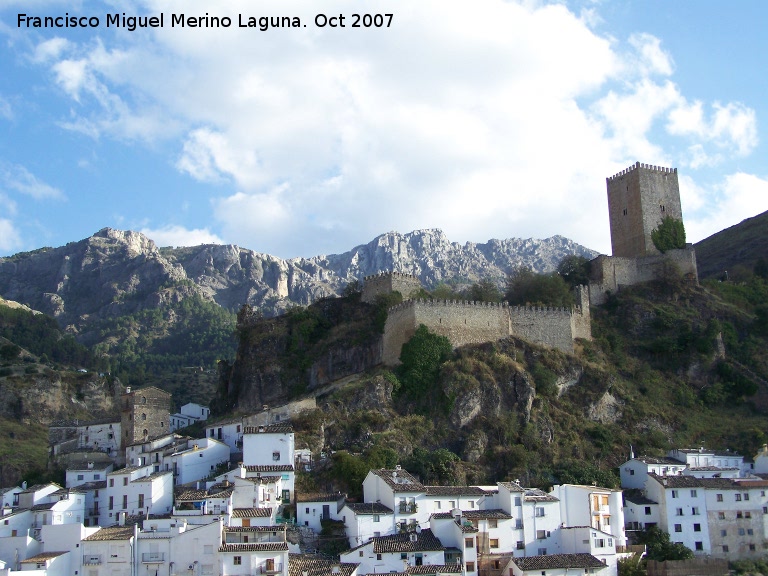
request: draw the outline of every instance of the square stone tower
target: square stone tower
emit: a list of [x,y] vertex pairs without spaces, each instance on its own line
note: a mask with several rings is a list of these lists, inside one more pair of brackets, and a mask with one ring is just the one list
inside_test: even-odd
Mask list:
[[659,254],[651,239],[651,232],[658,227],[664,217],[670,216],[682,222],[682,216],[677,169],[654,166],[638,163],[607,179],[607,186],[611,239],[613,256],[633,258]]
[[171,395],[157,387],[150,386],[134,390],[127,388],[121,399],[121,420],[122,440],[121,445],[122,449],[132,444],[170,433],[170,411]]

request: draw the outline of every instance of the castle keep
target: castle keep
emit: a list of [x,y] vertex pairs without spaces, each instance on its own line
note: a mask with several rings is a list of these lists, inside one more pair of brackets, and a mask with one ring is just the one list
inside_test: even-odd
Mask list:
[[690,245],[683,249],[669,250],[662,254],[655,248],[650,233],[660,225],[664,217],[669,217],[682,221],[682,216],[677,169],[654,166],[638,162],[606,180],[608,197],[611,238],[613,256],[600,255],[591,262],[589,289],[590,304],[597,305],[604,303],[609,292],[616,292],[622,287],[656,279],[662,276],[666,267],[672,266],[692,282],[698,281],[695,253]]

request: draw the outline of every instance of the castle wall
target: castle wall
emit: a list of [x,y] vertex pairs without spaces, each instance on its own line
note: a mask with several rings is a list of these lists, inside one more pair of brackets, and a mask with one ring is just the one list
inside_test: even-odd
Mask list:
[[510,327],[510,334],[534,343],[543,345],[569,352],[573,352],[573,338],[571,321],[572,311],[563,308],[509,307]]
[[609,215],[613,257],[641,257],[659,253],[651,239],[651,231],[658,227],[664,217],[669,216],[682,221],[677,169],[647,165],[639,162],[616,175],[606,179],[608,195]]
[[570,321],[571,323],[571,335],[572,339],[581,338],[587,340],[592,340],[591,329],[591,320],[590,299],[588,286],[578,286],[574,288],[574,294],[576,302],[576,307],[572,312]]
[[690,247],[678,250],[670,250],[662,254],[636,258],[611,257],[602,255],[591,261],[591,267],[589,289],[589,299],[591,304],[596,305],[603,304],[606,300],[608,291],[616,293],[621,287],[657,279],[662,275],[664,266],[671,262],[681,273],[697,282],[698,278],[695,251]]
[[121,400],[121,424],[122,436],[121,449],[131,444],[170,433],[170,406],[171,394],[151,386],[131,391],[123,394]]
[[464,301],[430,300],[418,300],[415,305],[415,319],[416,327],[421,324],[426,325],[434,333],[447,337],[455,347],[473,343],[480,343],[498,340],[509,336],[509,318],[506,304]]
[[410,300],[389,309],[382,339],[383,343],[382,362],[386,365],[394,366],[400,363],[399,359],[402,345],[410,339],[414,334],[417,327],[415,309],[416,301]]
[[421,289],[421,281],[413,275],[395,272],[389,272],[380,274],[368,276],[364,278],[363,291],[361,297],[361,301],[369,303],[374,303],[377,296],[381,294],[387,294],[394,291],[400,292],[405,300],[409,298],[410,294]]

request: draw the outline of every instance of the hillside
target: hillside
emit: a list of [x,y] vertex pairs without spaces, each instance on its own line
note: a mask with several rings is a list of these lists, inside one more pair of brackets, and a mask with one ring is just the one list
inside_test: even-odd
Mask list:
[[754,217],[747,219],[736,225],[721,231],[695,244],[699,274],[701,279],[710,278],[720,278],[726,270],[737,278],[743,275],[744,271],[751,272],[759,257],[768,260],[768,211]]
[[[367,308],[350,297],[309,306],[299,318],[257,320],[241,330],[241,342],[227,394],[229,408],[249,411],[267,389],[273,402],[309,393],[317,396],[319,409],[297,420],[297,446],[337,451],[333,465],[321,475],[320,488],[355,489],[349,472],[390,459],[437,482],[487,483],[523,477],[528,484],[545,485],[558,481],[616,483],[613,469],[625,459],[631,444],[637,453],[661,453],[673,446],[701,445],[738,451],[749,457],[768,439],[768,366],[761,352],[768,343],[768,324],[754,314],[755,302],[768,298],[768,286],[758,277],[743,287],[717,283],[691,287],[680,278],[670,278],[620,291],[604,306],[593,310],[593,342],[581,341],[573,355],[535,346],[514,338],[458,349],[436,365],[432,376],[414,378],[410,366],[391,371],[372,364],[345,385],[325,392],[316,380],[316,365],[343,368],[328,358],[366,358],[360,351],[344,356],[338,350],[358,351],[371,348],[364,336],[375,335],[373,307],[368,306],[368,325],[359,315],[354,322],[332,320]],[[245,383],[262,382],[260,390],[241,386]],[[429,374],[423,364],[418,374]]]

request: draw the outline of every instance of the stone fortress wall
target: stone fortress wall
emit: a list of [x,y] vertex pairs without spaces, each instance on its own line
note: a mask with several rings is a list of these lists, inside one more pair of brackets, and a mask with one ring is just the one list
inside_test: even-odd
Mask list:
[[377,296],[383,294],[387,294],[396,291],[401,293],[404,299],[408,299],[412,292],[417,291],[421,289],[421,283],[419,279],[413,275],[399,272],[387,272],[364,277],[363,292],[362,290],[361,301],[369,303],[374,303]]
[[579,305],[571,310],[560,308],[537,308],[509,306],[505,303],[493,303],[450,300],[407,300],[389,309],[383,337],[383,362],[388,365],[398,364],[402,345],[412,337],[419,325],[424,324],[431,332],[447,337],[455,348],[467,344],[494,341],[510,336],[516,336],[531,342],[573,352],[573,342],[575,338],[591,339],[588,292],[585,287],[578,287],[576,296]]

